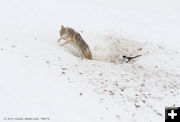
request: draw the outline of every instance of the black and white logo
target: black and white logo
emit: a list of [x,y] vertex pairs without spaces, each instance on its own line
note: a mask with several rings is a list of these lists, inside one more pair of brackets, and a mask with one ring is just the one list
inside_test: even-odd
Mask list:
[[180,107],[166,107],[165,110],[165,122],[180,122]]

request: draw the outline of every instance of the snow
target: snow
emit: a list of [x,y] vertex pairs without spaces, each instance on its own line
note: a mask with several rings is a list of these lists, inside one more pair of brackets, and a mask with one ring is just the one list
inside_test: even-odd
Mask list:
[[[17,122],[16,118],[23,118],[24,122],[26,117],[31,118],[39,118],[39,121],[62,122],[140,122],[151,122],[164,121],[165,107],[180,106],[180,81],[180,46],[179,27],[180,29],[179,0],[174,0],[170,1],[166,0],[153,0],[149,1],[139,0],[134,1],[130,0],[122,1],[124,0],[75,0],[77,1],[69,0],[64,1],[60,0],[8,0],[4,1],[0,1],[0,14],[1,18],[0,25],[0,96],[0,121],[9,121],[4,119],[11,118],[13,122]],[[94,60],[81,59],[75,56],[74,49],[69,45],[62,48],[57,42],[61,25],[72,27],[79,32],[89,45],[93,54]],[[134,56],[140,54],[142,56],[126,64],[122,59],[122,55]]]

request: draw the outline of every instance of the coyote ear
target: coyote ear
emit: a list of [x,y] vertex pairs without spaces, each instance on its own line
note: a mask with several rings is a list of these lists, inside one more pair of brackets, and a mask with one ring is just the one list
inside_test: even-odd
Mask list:
[[65,26],[61,25],[61,29],[64,29],[64,27]]

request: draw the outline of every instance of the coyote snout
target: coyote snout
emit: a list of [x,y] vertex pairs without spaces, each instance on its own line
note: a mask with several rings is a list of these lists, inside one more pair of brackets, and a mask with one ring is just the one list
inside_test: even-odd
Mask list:
[[81,57],[89,59],[92,59],[92,55],[88,45],[87,44],[83,39],[80,34],[80,33],[77,32],[73,29],[68,27],[64,27],[62,24],[60,31],[59,30],[60,36],[60,38],[58,40],[59,43],[61,39],[67,40],[64,43],[60,45],[61,47],[67,44],[71,44],[76,48],[77,48],[81,56]]

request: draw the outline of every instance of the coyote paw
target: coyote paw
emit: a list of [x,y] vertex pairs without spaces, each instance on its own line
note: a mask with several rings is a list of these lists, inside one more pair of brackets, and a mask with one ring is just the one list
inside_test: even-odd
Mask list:
[[60,42],[61,38],[60,38],[56,41],[59,42]]

